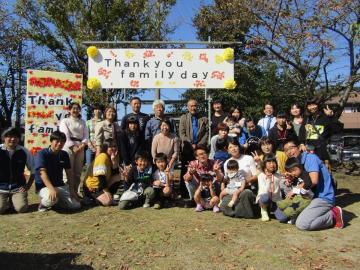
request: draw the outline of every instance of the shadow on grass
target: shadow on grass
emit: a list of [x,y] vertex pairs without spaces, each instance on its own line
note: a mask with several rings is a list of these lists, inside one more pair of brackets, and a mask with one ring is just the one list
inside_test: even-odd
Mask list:
[[[346,207],[355,203],[360,202],[360,194],[358,193],[354,193],[347,189],[342,188],[337,190],[336,203],[336,205],[341,207],[342,208]],[[350,225],[349,222],[353,219],[358,217],[357,215],[353,213],[343,209],[343,216],[345,224],[346,226]]]
[[343,208],[347,206],[351,205],[357,202],[360,202],[360,194],[351,192],[349,189],[348,189],[341,188],[337,190],[336,201],[336,205],[337,205]]
[[81,254],[79,253],[56,253],[52,254],[30,253],[22,253],[4,252],[0,252],[0,269],[13,270],[20,270],[25,269],[30,270],[34,269],[38,270],[47,269],[59,269],[82,270],[89,270],[94,269],[90,266],[86,265],[79,265],[73,264],[73,260]]

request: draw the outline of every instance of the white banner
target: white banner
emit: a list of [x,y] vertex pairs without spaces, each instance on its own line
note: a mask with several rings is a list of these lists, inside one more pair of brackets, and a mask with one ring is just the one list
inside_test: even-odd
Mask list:
[[89,78],[95,78],[99,80],[102,88],[224,88],[224,82],[234,79],[234,63],[232,58],[224,57],[225,49],[99,49],[97,54],[94,58],[89,57]]

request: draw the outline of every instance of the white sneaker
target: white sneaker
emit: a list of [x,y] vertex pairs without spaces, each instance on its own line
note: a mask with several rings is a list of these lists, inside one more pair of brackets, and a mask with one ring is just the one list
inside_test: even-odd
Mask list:
[[149,208],[150,206],[150,204],[148,203],[144,203],[143,206],[143,208]]
[[227,207],[232,208],[235,202],[232,200],[228,203]]
[[270,220],[268,213],[266,209],[261,208],[261,220],[265,222]]

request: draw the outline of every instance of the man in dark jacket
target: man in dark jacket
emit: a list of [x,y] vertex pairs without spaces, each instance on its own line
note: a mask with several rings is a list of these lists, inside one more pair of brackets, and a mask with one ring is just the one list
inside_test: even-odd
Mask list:
[[329,154],[327,150],[327,145],[330,137],[334,134],[340,132],[342,128],[342,124],[333,116],[333,111],[328,108],[324,109],[324,113],[320,109],[319,103],[316,99],[312,99],[307,102],[306,109],[307,107],[308,115],[304,120],[306,133],[306,144],[307,150],[312,151],[325,163],[329,169]]
[[[27,149],[19,145],[21,134],[18,129],[12,127],[6,130],[5,130],[2,136],[4,143],[0,145],[0,214],[4,213],[9,207],[11,201],[16,212],[22,213],[27,211],[28,207],[27,191],[30,189],[34,179],[34,169],[33,158]],[[24,174],[25,165],[30,172],[30,176],[27,182]]]
[[130,100],[130,105],[132,109],[132,112],[124,116],[121,121],[121,130],[124,131],[125,131],[127,120],[130,117],[136,117],[136,118],[138,121],[140,130],[144,137],[145,129],[146,125],[149,119],[150,119],[149,115],[146,114],[141,112],[141,101],[139,97],[132,97]]
[[179,128],[179,135],[182,145],[181,158],[182,166],[181,183],[180,183],[183,195],[187,196],[187,191],[183,182],[182,177],[187,170],[186,166],[190,161],[195,159],[194,150],[199,145],[207,145],[208,141],[208,119],[199,115],[197,111],[197,101],[192,99],[188,101],[187,106],[188,112],[182,115],[180,119]]

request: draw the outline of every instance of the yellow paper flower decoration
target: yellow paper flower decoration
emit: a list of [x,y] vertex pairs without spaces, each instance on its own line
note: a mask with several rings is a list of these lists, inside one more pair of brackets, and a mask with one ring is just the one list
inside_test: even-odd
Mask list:
[[222,56],[224,60],[229,61],[233,59],[234,57],[234,49],[231,48],[227,48],[223,50],[223,54]]
[[224,62],[223,56],[221,55],[215,55],[215,60],[216,64],[222,64],[220,63]]
[[237,84],[235,80],[231,79],[228,79],[224,81],[224,88],[228,89],[232,89],[231,90],[236,88]]
[[98,54],[99,52],[96,46],[89,46],[87,49],[87,55],[92,58],[95,58]]
[[87,88],[91,90],[96,90],[101,88],[101,84],[99,80],[96,78],[89,78],[87,82]]

